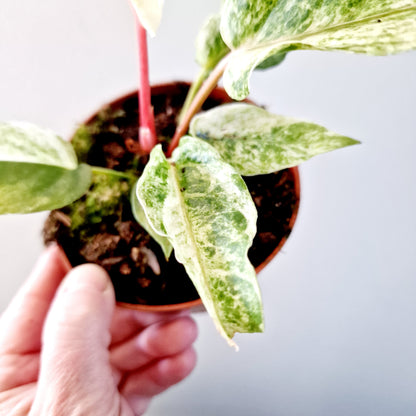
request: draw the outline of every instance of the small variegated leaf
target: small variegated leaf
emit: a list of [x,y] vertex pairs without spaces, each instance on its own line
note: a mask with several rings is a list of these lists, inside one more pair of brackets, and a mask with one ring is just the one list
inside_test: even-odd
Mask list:
[[263,62],[288,49],[323,50],[337,50],[374,55],[385,55],[416,49],[416,0],[334,0],[328,1],[306,0],[299,1],[287,0],[272,1],[266,0],[226,0],[222,10],[220,30],[225,42],[233,51],[224,75],[224,85],[230,97],[240,100],[246,97],[249,91],[248,83],[251,72]]
[[347,146],[358,144],[356,140],[334,133],[321,126],[311,123],[272,114],[261,108],[246,103],[234,103],[221,106],[195,116],[190,127],[190,134],[205,140],[217,149],[223,159],[231,165],[242,175],[248,176],[269,173],[297,165],[317,155]]
[[263,70],[276,66],[280,64],[284,61],[286,57],[286,53],[282,53],[280,52],[275,55],[273,55],[268,58],[255,67],[256,70]]
[[219,30],[220,20],[220,15],[212,15],[206,20],[196,38],[196,62],[203,68],[209,70],[213,69],[218,62],[230,51],[228,47],[223,41]]
[[153,229],[147,218],[143,208],[137,198],[136,193],[136,186],[132,188],[131,198],[131,202],[132,212],[136,220],[160,246],[165,256],[166,260],[168,260],[172,252],[173,248],[169,241],[166,237],[161,235]]
[[91,182],[91,168],[84,164],[78,165],[77,159],[71,145],[48,130],[41,129],[28,123],[0,123],[0,214],[13,213],[28,213],[59,208],[69,204],[82,196],[88,189]]
[[263,315],[260,294],[254,269],[246,256],[255,234],[257,213],[253,202],[244,182],[231,166],[223,162],[214,148],[201,140],[190,137],[183,137],[170,162],[165,159],[160,147],[156,147],[152,152],[148,165],[140,178],[136,189],[138,198],[151,224],[158,232],[166,234],[174,249],[176,258],[182,263],[193,282],[207,310],[222,335],[231,342],[230,338],[237,332],[258,332],[263,330]]
[[164,154],[161,146],[159,143],[151,152],[149,160],[144,170],[135,187],[137,199],[145,211],[145,215],[151,227],[161,236],[168,237],[163,218],[161,214],[164,208],[169,191],[170,182],[169,181],[169,174],[171,167]]
[[164,1],[162,0],[131,0],[131,2],[143,27],[154,37],[160,24],[162,16],[163,5]]

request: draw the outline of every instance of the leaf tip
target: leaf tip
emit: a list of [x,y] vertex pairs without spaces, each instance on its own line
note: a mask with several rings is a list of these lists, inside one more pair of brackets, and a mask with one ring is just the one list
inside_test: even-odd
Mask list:
[[344,136],[343,146],[341,147],[347,147],[362,144],[362,142],[358,140],[351,138],[347,136]]
[[234,352],[239,352],[239,347],[235,341],[232,338],[233,335],[229,336],[227,334],[223,333],[222,334],[222,330],[220,330],[221,333],[226,340],[228,345],[236,351]]

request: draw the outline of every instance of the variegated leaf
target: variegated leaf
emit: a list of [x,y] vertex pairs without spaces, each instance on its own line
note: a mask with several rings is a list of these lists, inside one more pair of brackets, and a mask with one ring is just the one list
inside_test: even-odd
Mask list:
[[219,28],[220,24],[220,15],[211,15],[204,23],[196,39],[196,62],[203,68],[209,70],[213,69],[218,62],[230,51],[228,47],[222,39]]
[[137,185],[137,196],[152,226],[161,234],[166,234],[175,251],[175,255],[179,262],[183,263],[205,306],[222,335],[230,341],[235,332],[258,332],[263,330],[263,318],[260,294],[254,269],[246,255],[256,231],[256,222],[257,212],[244,182],[231,166],[223,162],[214,148],[201,140],[190,137],[183,137],[170,162],[165,159],[160,145],[152,151],[150,160]]
[[224,41],[233,51],[224,76],[224,84],[227,91],[232,98],[241,100],[247,96],[249,91],[248,83],[251,72],[264,61],[288,49],[337,50],[374,55],[385,55],[410,50],[416,48],[416,0],[304,0],[300,1],[290,0],[226,0],[222,9],[221,30]]
[[160,23],[162,16],[163,5],[164,1],[162,0],[131,0],[131,2],[143,27],[153,36],[155,35]]
[[64,206],[81,197],[88,189],[91,182],[91,171],[89,166],[83,164],[79,165],[75,154],[70,144],[64,141],[49,130],[41,129],[28,123],[0,123],[0,213],[26,213],[54,209]]
[[131,201],[132,212],[136,220],[160,246],[163,252],[166,259],[168,260],[172,252],[173,248],[169,241],[166,237],[161,235],[152,227],[147,218],[143,208],[137,198],[136,193],[136,187],[132,188]]
[[147,219],[151,227],[161,236],[168,237],[167,231],[164,224],[164,218],[161,214],[164,209],[167,197],[169,192],[170,182],[169,178],[171,167],[163,152],[161,145],[155,146],[150,155],[150,158],[143,172],[136,185],[136,195],[139,202],[143,208]]
[[271,173],[275,171],[294,166],[309,159],[314,156],[360,142],[332,132],[321,126],[311,123],[272,114],[261,108],[245,103],[225,104],[194,117],[190,127],[190,134],[205,140],[217,149],[223,159],[231,165],[242,175],[246,176]]
[[280,64],[285,60],[287,53],[278,52],[278,53],[269,57],[265,60],[258,64],[255,69],[262,70],[270,68],[276,66]]
[[53,132],[49,130],[40,128],[32,124],[25,122],[11,122],[7,123],[0,123],[0,161],[36,163],[54,166],[58,166],[68,169],[74,169],[78,166],[77,158],[71,144],[61,139]]

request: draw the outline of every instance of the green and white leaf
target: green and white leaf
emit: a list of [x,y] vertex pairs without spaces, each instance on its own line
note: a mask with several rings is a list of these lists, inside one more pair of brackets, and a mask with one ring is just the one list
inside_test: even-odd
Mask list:
[[196,62],[200,65],[200,69],[189,90],[185,101],[182,107],[178,120],[179,124],[181,123],[184,117],[201,87],[203,83],[208,77],[215,67],[230,51],[223,41],[219,29],[220,19],[220,15],[211,15],[204,23],[199,32],[196,39]]
[[40,128],[32,124],[25,122],[11,122],[7,123],[0,123],[0,160],[14,162],[38,163],[48,165],[58,166],[68,169],[74,169],[78,166],[77,158],[71,144],[61,139],[53,132],[49,130]]
[[337,50],[374,55],[385,55],[416,49],[416,0],[304,0],[300,1],[290,0],[226,0],[222,9],[220,31],[225,42],[233,51],[224,75],[224,86],[231,97],[240,100],[246,97],[249,91],[248,82],[252,71],[267,59],[287,49],[322,50]]
[[201,140],[190,137],[183,137],[178,148],[174,152],[170,161],[165,159],[160,146],[155,147],[151,154],[150,160],[137,185],[137,196],[152,226],[161,234],[166,234],[175,251],[175,255],[179,262],[183,263],[205,306],[221,334],[231,343],[230,338],[237,332],[258,332],[263,330],[263,315],[260,294],[255,271],[248,259],[247,252],[255,235],[257,214],[254,204],[243,180],[230,165],[224,163],[214,148]]
[[172,252],[173,248],[169,241],[166,237],[161,235],[152,227],[147,218],[143,208],[138,200],[136,196],[136,186],[132,188],[131,200],[132,212],[136,220],[160,246],[165,256],[166,260],[168,260]]
[[162,0],[131,0],[131,2],[143,27],[154,37],[160,24],[162,16],[163,5],[164,1]]
[[139,202],[143,208],[147,219],[152,228],[161,236],[168,237],[168,233],[164,224],[164,219],[161,214],[165,207],[166,200],[169,192],[170,182],[169,178],[171,167],[163,152],[161,145],[155,146],[150,155],[150,158],[143,172],[136,185],[136,195]]
[[334,133],[319,125],[286,117],[275,115],[261,108],[246,103],[234,103],[221,106],[195,116],[190,126],[190,134],[205,140],[217,149],[222,158],[231,165],[242,175],[248,176],[269,173],[297,165],[317,155],[347,146],[360,143],[351,138]]
[[269,57],[256,66],[255,70],[263,70],[276,66],[280,64],[285,60],[287,53],[282,53],[280,52],[276,54]]
[[230,50],[224,42],[220,33],[220,22],[221,18],[220,15],[211,15],[204,23],[199,32],[196,39],[196,61],[201,67],[208,70],[212,70],[217,64]]
[[66,142],[49,130],[45,130],[28,123],[17,122],[13,123],[0,123],[0,214],[11,213],[26,213],[54,209],[64,206],[81,197],[88,189],[91,182],[91,172],[89,166],[83,164],[79,165],[74,151],[70,143]]

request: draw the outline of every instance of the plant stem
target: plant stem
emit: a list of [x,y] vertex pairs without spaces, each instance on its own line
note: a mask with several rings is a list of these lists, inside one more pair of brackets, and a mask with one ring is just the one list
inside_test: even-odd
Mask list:
[[116,171],[115,170],[102,167],[94,166],[90,166],[91,170],[93,174],[103,174],[108,176],[119,177],[125,179],[132,180],[136,180],[137,178],[130,174],[122,172]]
[[139,132],[139,141],[141,150],[146,153],[149,153],[157,143],[155,128],[153,109],[151,102],[151,94],[149,82],[148,54],[147,45],[147,35],[146,31],[138,19],[137,20],[138,55],[139,57],[139,87],[138,91],[139,109],[139,117],[140,121]]
[[192,84],[189,90],[182,108],[178,120],[179,124],[181,123],[192,102],[200,88],[201,88],[202,84],[209,75],[211,71],[211,69],[201,68],[195,79]]
[[202,86],[197,93],[194,98],[188,109],[182,118],[178,126],[167,151],[167,156],[170,157],[173,151],[177,146],[181,137],[186,134],[193,116],[198,112],[217,84],[223,74],[227,64],[229,55],[228,55],[220,61],[202,85]]

